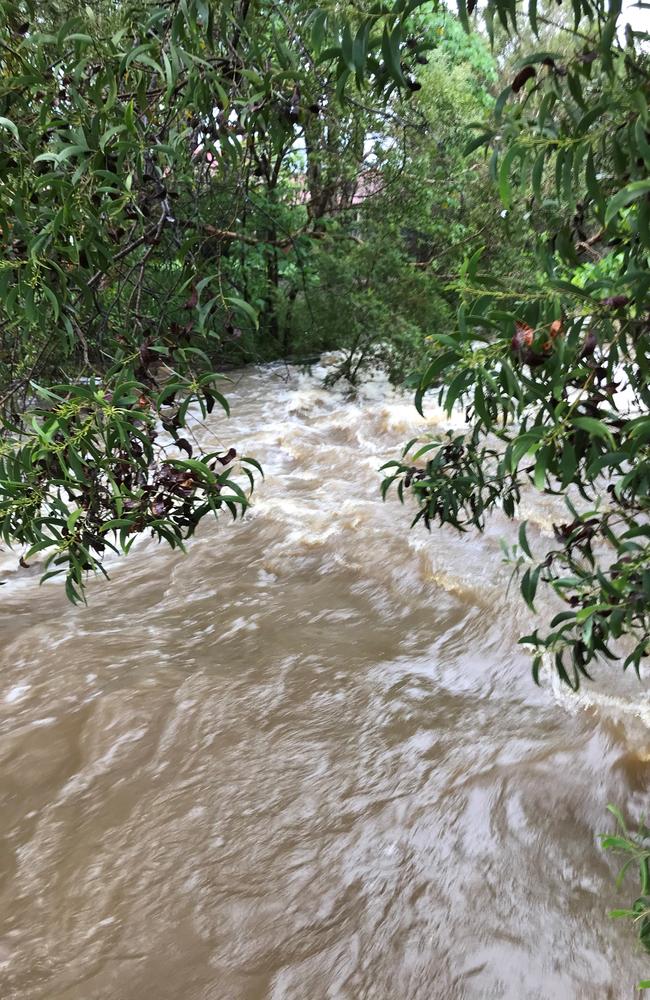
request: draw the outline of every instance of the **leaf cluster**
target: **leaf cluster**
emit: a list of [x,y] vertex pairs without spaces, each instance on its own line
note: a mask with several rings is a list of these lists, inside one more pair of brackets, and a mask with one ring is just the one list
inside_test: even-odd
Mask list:
[[[560,224],[545,238],[540,234],[537,272],[514,287],[511,278],[483,267],[481,247],[468,255],[455,285],[461,299],[455,333],[433,334],[434,354],[419,376],[415,402],[420,410],[426,393],[433,391],[448,414],[463,408],[468,430],[454,441],[456,456],[450,464],[448,442],[432,441],[436,459],[416,468],[403,461],[392,466],[390,480],[413,493],[425,525],[436,519],[462,529],[468,522],[481,529],[490,508],[516,518],[518,497],[532,489],[564,498],[569,515],[554,526],[555,544],[535,560],[526,541],[515,561],[524,599],[532,609],[540,583],[550,586],[565,607],[542,633],[537,629],[521,641],[534,647],[534,677],[549,658],[563,681],[576,688],[594,660],[618,660],[639,670],[649,647],[650,552],[648,547],[650,302],[649,233],[650,200],[648,106],[650,76],[642,36],[629,30],[619,41],[620,4],[604,10],[577,1],[575,15],[580,24],[568,32],[581,43],[569,60],[549,50],[522,56],[519,69],[497,98],[493,116],[467,144],[468,157],[485,148],[505,211],[528,226],[552,213]],[[516,10],[498,1],[489,7],[516,37]],[[536,10],[527,11],[534,29]]]

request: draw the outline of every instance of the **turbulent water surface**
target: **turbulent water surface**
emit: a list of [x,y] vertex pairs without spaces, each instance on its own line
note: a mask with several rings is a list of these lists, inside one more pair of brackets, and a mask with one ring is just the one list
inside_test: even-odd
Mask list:
[[[268,476],[242,523],[205,526],[184,557],[146,542],[112,568],[111,581],[91,584],[88,609],[70,607],[57,584],[38,585],[38,569],[15,571],[16,555],[3,554],[0,667],[0,996],[5,1000],[458,1000],[465,998],[616,1000],[634,996],[634,982],[650,968],[636,950],[631,929],[607,919],[607,909],[629,899],[612,885],[612,864],[597,848],[608,800],[640,812],[650,784],[645,693],[636,681],[613,693],[602,681],[581,703],[531,682],[527,657],[515,640],[531,626],[514,593],[504,597],[508,571],[501,563],[499,538],[507,529],[497,518],[483,538],[408,530],[408,510],[378,498],[378,468],[408,438],[427,428],[407,400],[376,379],[353,398],[321,388],[317,376],[266,369],[244,373],[230,391],[233,417],[196,430],[199,437],[259,457]],[[543,533],[552,515],[542,506],[527,512]]]

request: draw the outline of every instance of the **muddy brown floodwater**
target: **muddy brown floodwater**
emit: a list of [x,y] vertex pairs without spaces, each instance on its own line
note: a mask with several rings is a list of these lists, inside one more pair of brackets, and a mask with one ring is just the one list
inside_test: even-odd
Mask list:
[[[427,424],[379,379],[366,385],[355,400],[321,387],[317,376],[266,368],[241,375],[230,392],[233,417],[196,430],[204,440],[231,445],[262,460],[268,476],[244,522],[205,526],[184,556],[146,542],[112,567],[110,582],[92,582],[87,609],[72,608],[54,582],[38,587],[38,569],[14,571],[17,556],[3,553],[0,666],[0,997],[5,1000],[479,1000],[617,1000],[634,996],[634,984],[650,967],[636,949],[632,929],[606,917],[635,890],[618,893],[596,836],[609,826],[604,807],[613,800],[635,815],[648,803],[647,691],[635,680],[615,692],[602,681],[580,700],[532,684],[527,657],[515,640],[532,625],[514,592],[504,597],[508,570],[500,563],[499,538],[508,528],[496,517],[485,537],[408,530],[408,510],[378,498],[378,466]],[[532,535],[549,530],[549,512],[531,509]],[[431,404],[430,427],[442,421]]]

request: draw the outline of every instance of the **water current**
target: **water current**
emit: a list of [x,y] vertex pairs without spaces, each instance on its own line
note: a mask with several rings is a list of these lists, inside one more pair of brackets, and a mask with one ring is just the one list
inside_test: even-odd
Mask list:
[[[70,606],[56,582],[39,586],[39,568],[17,569],[17,553],[2,553],[0,692],[0,998],[11,1000],[618,1000],[634,996],[634,984],[650,967],[636,949],[631,929],[607,918],[607,909],[628,902],[634,886],[618,893],[596,834],[610,827],[604,807],[614,801],[636,816],[647,806],[650,781],[647,690],[634,677],[621,684],[603,678],[580,699],[532,682],[527,654],[515,641],[532,626],[502,563],[498,540],[510,529],[496,516],[484,536],[408,530],[409,512],[394,499],[380,502],[378,467],[409,438],[445,422],[433,403],[425,421],[378,377],[351,398],[343,387],[322,389],[323,367],[310,374],[268,367],[235,375],[229,395],[234,416],[196,429],[205,444],[233,446],[261,460],[267,474],[244,521],[204,525],[184,556],[146,541],[111,566],[111,580],[91,582],[87,609]],[[554,512],[544,499],[528,509],[532,539],[549,531]]]

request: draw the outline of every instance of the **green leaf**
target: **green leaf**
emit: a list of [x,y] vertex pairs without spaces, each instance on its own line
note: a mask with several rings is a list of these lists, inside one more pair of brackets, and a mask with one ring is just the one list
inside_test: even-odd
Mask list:
[[585,165],[585,181],[588,193],[598,206],[602,201],[602,194],[600,186],[597,179],[593,150],[589,147]]
[[541,448],[537,455],[534,472],[534,485],[537,490],[541,491],[545,488],[547,469],[547,448]]
[[255,459],[247,456],[243,456],[240,460],[243,464],[244,463],[251,465],[261,474],[262,478],[264,478],[264,474],[263,469],[260,463]]
[[369,20],[360,26],[354,39],[353,46],[353,61],[358,87],[362,86],[365,71],[368,51],[369,35],[371,27],[371,21]]
[[79,518],[85,513],[82,507],[72,512],[67,519],[66,524],[67,530],[72,533],[74,526]]
[[542,202],[542,185],[543,173],[547,151],[544,147],[537,156],[532,170],[531,179],[533,192],[538,202]]
[[573,425],[585,431],[591,435],[595,435],[606,440],[613,445],[614,443],[613,435],[607,426],[602,421],[589,417],[574,417],[572,420]]
[[118,528],[129,527],[129,528],[133,526],[133,519],[129,518],[116,518],[106,521],[101,527],[101,532],[104,533],[118,529]]
[[640,239],[646,249],[650,249],[650,200],[646,199],[638,206],[637,213],[637,231]]
[[400,34],[399,27],[395,28],[391,34],[385,25],[382,40],[382,54],[389,72],[396,84],[401,87],[407,86],[401,67],[400,44]]
[[336,85],[336,97],[340,104],[344,101],[345,88],[348,80],[351,74],[349,69],[343,67],[343,71],[339,74]]
[[126,127],[123,123],[119,125],[112,126],[105,130],[105,131],[100,138],[98,146],[101,151],[103,151],[111,138],[124,132]]
[[582,623],[595,614],[612,609],[611,605],[606,603],[602,603],[600,604],[596,604],[583,608],[576,612],[575,619],[577,623]]
[[317,11],[312,24],[311,37],[313,47],[316,53],[320,53],[325,35],[327,12],[321,9]]
[[493,137],[495,133],[492,131],[487,131],[481,133],[470,140],[463,149],[463,155],[466,156],[478,148],[484,146],[486,146]]
[[353,49],[353,40],[350,25],[346,23],[341,38],[341,50],[344,63],[351,72],[355,72],[355,65]]
[[512,88],[510,84],[502,90],[496,101],[494,111],[494,116],[497,123],[500,124],[504,108],[509,96],[512,94]]
[[235,309],[249,318],[256,329],[259,327],[259,320],[258,315],[254,308],[246,301],[238,297],[230,296],[226,296],[223,300]]
[[59,544],[56,539],[48,538],[44,538],[30,547],[23,557],[25,562],[29,562],[32,557],[39,552],[47,548],[51,548]]
[[641,116],[637,120],[635,126],[635,136],[638,149],[641,155],[646,162],[646,166],[650,166],[650,144],[648,141],[646,134],[646,126]]
[[519,528],[519,532],[518,537],[520,546],[526,555],[531,559],[533,558],[529,545],[527,540],[526,531],[527,522],[522,522]]
[[551,60],[553,62],[562,62],[563,58],[563,55],[559,53],[548,51],[539,51],[519,59],[515,64],[515,69],[519,69],[528,65],[532,65],[546,62],[547,60]]
[[502,202],[505,208],[510,208],[512,199],[512,189],[510,181],[510,174],[513,162],[522,156],[522,151],[517,145],[513,145],[507,151],[501,163],[499,171],[499,191]]
[[0,115],[0,128],[4,128],[10,131],[14,137],[16,142],[20,143],[20,138],[19,134],[18,129],[15,123],[8,118]]
[[650,193],[650,179],[632,182],[622,189],[608,201],[605,216],[605,223],[607,224],[624,208],[640,198],[642,198]]

